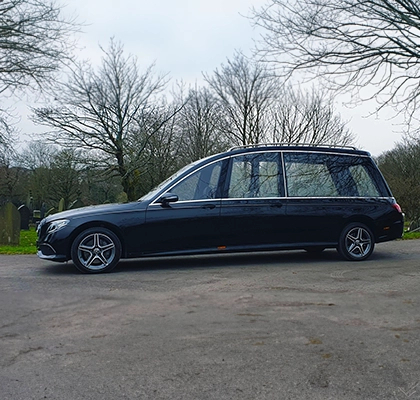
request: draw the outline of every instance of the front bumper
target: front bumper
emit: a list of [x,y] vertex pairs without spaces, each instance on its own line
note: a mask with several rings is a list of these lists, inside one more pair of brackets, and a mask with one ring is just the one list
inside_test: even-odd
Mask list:
[[50,244],[46,243],[42,243],[37,245],[38,250],[37,255],[39,258],[49,260],[51,261],[62,262],[68,261],[68,257],[66,255],[62,254],[58,254],[55,250]]
[[66,240],[67,234],[61,230],[58,231],[51,234],[47,232],[47,226],[45,225],[44,220],[39,224],[37,232],[38,236],[36,245],[38,250],[37,254],[39,258],[47,260],[60,262],[64,262],[69,260],[69,256],[67,250]]

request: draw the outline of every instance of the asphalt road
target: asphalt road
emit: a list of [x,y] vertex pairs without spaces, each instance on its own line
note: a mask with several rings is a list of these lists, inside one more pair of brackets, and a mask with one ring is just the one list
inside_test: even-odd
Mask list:
[[112,274],[80,275],[71,264],[56,264],[40,260],[34,256],[0,256],[0,400],[59,399],[312,399],[420,399],[420,241],[399,241],[378,245],[372,258],[362,263],[342,262],[333,250],[315,256],[300,252],[150,259],[123,261]]

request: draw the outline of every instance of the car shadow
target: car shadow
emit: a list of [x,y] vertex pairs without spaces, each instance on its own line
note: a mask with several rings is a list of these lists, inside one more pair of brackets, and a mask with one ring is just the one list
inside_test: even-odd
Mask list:
[[340,259],[336,251],[327,250],[321,253],[314,254],[299,250],[300,251],[278,251],[274,252],[246,253],[218,254],[169,257],[152,257],[126,260],[122,260],[112,273],[120,273],[132,271],[175,270],[181,270],[201,268],[217,268],[244,267],[254,265],[276,265],[284,263],[293,264],[300,264],[310,262],[332,262]]
[[[335,250],[326,250],[321,253],[310,253],[300,250],[292,251],[279,251],[267,252],[211,254],[180,256],[169,256],[149,257],[120,260],[119,264],[109,273],[116,274],[126,272],[181,269],[222,267],[224,268],[254,265],[269,265],[285,263],[297,264],[320,261],[325,262],[336,261],[340,259]],[[83,274],[77,270],[72,261],[62,263],[49,263],[44,265],[43,272],[50,275],[66,275]]]
[[[288,264],[289,265],[301,265],[327,263],[348,262],[341,258],[335,249],[328,249],[319,253],[312,253],[301,250],[242,253],[234,253],[180,256],[170,256],[148,257],[132,259],[123,259],[110,274],[115,274],[133,272],[167,270],[186,270],[200,268],[225,268],[244,267],[254,265],[259,265],[263,266]],[[83,274],[77,270],[73,263],[70,261],[65,263],[52,263],[45,266],[43,273],[51,275],[68,275]],[[389,252],[375,251],[369,259],[361,263],[355,262],[354,265],[365,265],[371,261],[375,261],[388,259],[393,256]]]

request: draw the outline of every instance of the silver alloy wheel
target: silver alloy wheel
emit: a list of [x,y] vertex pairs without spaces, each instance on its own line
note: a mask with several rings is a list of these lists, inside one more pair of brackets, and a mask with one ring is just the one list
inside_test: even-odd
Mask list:
[[86,268],[90,270],[100,270],[105,268],[111,264],[115,257],[116,253],[116,247],[114,241],[107,235],[103,233],[95,232],[84,237],[79,244],[77,248],[77,257],[81,264]]
[[346,250],[351,257],[355,259],[362,259],[366,257],[370,253],[372,246],[372,236],[368,230],[360,226],[356,226],[348,231],[345,237],[345,244]]

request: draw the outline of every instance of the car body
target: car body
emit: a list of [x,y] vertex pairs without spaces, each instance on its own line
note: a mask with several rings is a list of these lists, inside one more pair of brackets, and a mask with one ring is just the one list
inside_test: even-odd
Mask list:
[[265,144],[238,147],[188,165],[136,202],[95,206],[66,211],[49,216],[41,221],[38,228],[38,257],[55,261],[66,261],[72,259],[76,267],[83,272],[103,272],[112,270],[121,258],[132,258],[148,256],[292,249],[304,249],[308,251],[321,251],[326,248],[336,248],[345,259],[359,261],[369,257],[376,243],[400,238],[403,231],[403,215],[382,175],[368,152],[354,149],[323,146]]

